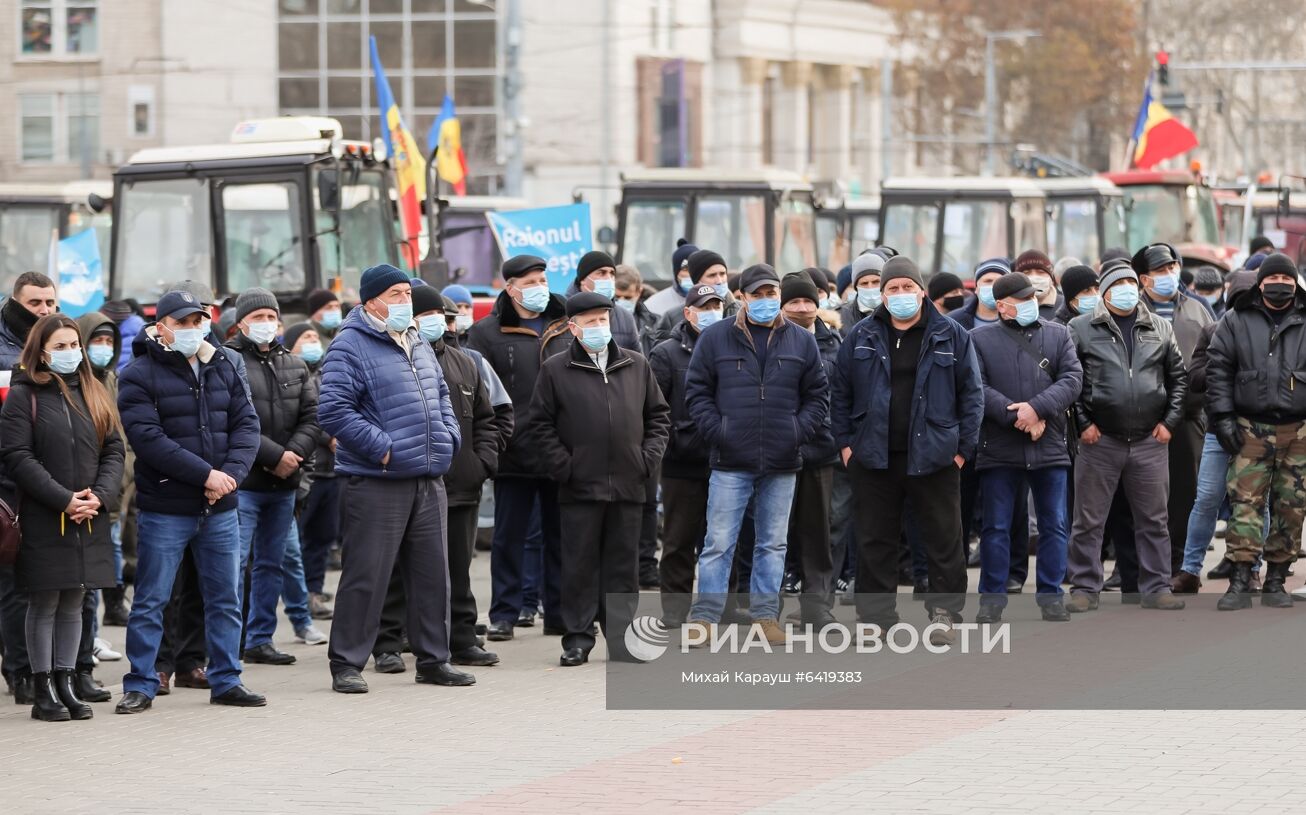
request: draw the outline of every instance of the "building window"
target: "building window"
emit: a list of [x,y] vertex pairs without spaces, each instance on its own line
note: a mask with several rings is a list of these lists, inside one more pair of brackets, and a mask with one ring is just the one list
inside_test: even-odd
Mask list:
[[128,107],[129,135],[133,138],[152,138],[155,133],[154,106],[155,95],[153,87],[145,85],[131,85],[128,90]]
[[26,56],[39,57],[92,56],[98,54],[98,0],[20,0],[20,53]]
[[99,98],[97,94],[59,93],[19,94],[21,144],[19,151],[21,161],[28,163],[61,163],[80,162],[85,154],[90,163],[97,163],[100,143],[100,119]]

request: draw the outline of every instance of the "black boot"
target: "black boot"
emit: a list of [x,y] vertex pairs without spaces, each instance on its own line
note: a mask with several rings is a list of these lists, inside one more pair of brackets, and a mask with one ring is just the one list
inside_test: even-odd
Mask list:
[[98,684],[90,671],[76,671],[73,681],[73,685],[77,698],[85,702],[106,702],[111,700],[111,692]]
[[1217,609],[1223,611],[1244,609],[1252,607],[1252,603],[1249,591],[1249,583],[1251,578],[1252,566],[1251,562],[1234,562],[1231,566],[1228,589],[1217,603]]
[[129,609],[125,602],[125,591],[120,587],[102,590],[102,597],[104,602],[103,625],[108,626],[123,627],[127,625],[129,617]]
[[70,721],[70,714],[57,695],[50,673],[34,673],[33,677],[35,700],[31,715],[33,719],[44,721]]
[[85,720],[93,717],[93,709],[78,698],[73,686],[74,676],[74,670],[56,670],[53,674],[53,683],[58,697],[68,711],[72,720]]
[[1286,561],[1275,563],[1267,563],[1266,573],[1261,592],[1261,606],[1277,608],[1292,608],[1294,599],[1285,591],[1285,584],[1291,563]]
[[30,674],[20,674],[15,677],[13,684],[13,692],[15,705],[30,705],[35,703],[35,697],[33,679]]

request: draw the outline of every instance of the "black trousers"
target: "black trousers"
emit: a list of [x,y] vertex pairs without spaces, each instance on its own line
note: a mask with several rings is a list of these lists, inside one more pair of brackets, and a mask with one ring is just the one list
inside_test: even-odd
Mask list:
[[788,533],[788,551],[796,554],[803,576],[800,604],[804,621],[812,622],[831,609],[833,602],[834,568],[830,532],[830,518],[833,488],[834,466],[804,468],[797,475]]
[[587,652],[596,645],[592,627],[596,621],[601,625],[611,659],[625,656],[624,636],[637,608],[638,578],[638,544],[643,504],[628,502],[576,502],[560,504],[561,525],[568,533],[562,549],[561,613],[565,631],[561,641],[563,649],[580,648]]
[[77,671],[86,672],[93,671],[95,666],[94,659],[94,629],[96,621],[96,613],[98,606],[96,590],[88,590],[84,592],[82,608],[82,626],[81,635],[75,667]]
[[171,600],[164,612],[163,633],[155,667],[157,672],[186,674],[207,664],[206,633],[203,598],[192,548],[186,547],[173,586]]
[[946,610],[955,621],[960,621],[966,598],[967,574],[961,536],[959,469],[952,465],[922,476],[907,476],[907,457],[905,453],[890,453],[887,470],[867,470],[854,459],[848,463],[854,494],[854,523],[859,552],[856,583],[858,619],[863,622],[889,626],[899,621],[896,606],[899,552],[904,502],[910,501],[915,525],[927,557],[931,594],[926,601],[927,611]]
[[1138,594],[1139,561],[1134,536],[1134,527],[1132,510],[1122,484],[1117,489],[1110,507],[1105,527],[1104,542],[1108,535],[1115,553],[1115,561],[1121,577],[1121,592],[1125,594]]
[[31,673],[26,644],[25,623],[27,607],[27,595],[17,588],[15,567],[11,566],[0,566],[0,642],[3,646],[1,664],[4,676],[11,683],[17,678]]
[[659,566],[661,590],[664,617],[671,623],[679,624],[685,620],[691,603],[696,563],[705,538],[708,480],[674,478],[664,475],[661,480],[664,515],[663,548]]
[[298,518],[301,542],[301,549],[306,586],[309,592],[319,594],[323,592],[327,564],[331,547],[338,543],[342,510],[339,499],[341,488],[341,479],[334,477],[316,479],[311,486]]
[[639,574],[658,574],[658,560],[657,555],[658,535],[657,489],[659,480],[656,473],[646,483],[646,499],[641,508],[641,523],[639,543]]
[[1171,544],[1171,575],[1178,574],[1182,566],[1188,527],[1188,519],[1196,499],[1197,491],[1197,477],[1205,433],[1204,422],[1184,420],[1175,428],[1168,446],[1170,491],[1168,501],[1168,526]]
[[388,585],[398,569],[407,601],[405,629],[420,669],[449,661],[449,631],[450,587],[446,542],[447,510],[445,489],[441,478],[386,479],[350,476],[343,487],[342,566],[329,647],[330,668],[334,674],[346,668],[363,669],[376,643]]

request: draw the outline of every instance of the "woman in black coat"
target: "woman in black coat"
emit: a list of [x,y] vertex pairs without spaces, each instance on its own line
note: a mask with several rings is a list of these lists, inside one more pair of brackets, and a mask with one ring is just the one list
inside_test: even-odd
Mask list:
[[65,315],[55,313],[39,320],[32,329],[0,415],[0,451],[7,472],[17,486],[22,539],[16,566],[17,586],[29,596],[25,633],[37,696],[31,717],[49,722],[91,718],[92,710],[74,693],[73,676],[81,633],[83,596],[88,589],[110,588],[117,584],[108,516],[119,499],[124,453],[118,415],[108,392],[94,375],[82,347],[77,324]]

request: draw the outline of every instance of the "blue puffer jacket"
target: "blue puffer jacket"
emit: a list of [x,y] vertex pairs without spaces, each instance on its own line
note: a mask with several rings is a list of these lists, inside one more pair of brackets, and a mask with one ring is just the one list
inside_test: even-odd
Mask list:
[[237,499],[235,491],[210,507],[204,494],[204,485],[212,468],[228,474],[239,484],[247,478],[260,444],[260,424],[237,372],[227,355],[207,344],[201,345],[198,382],[188,361],[178,353],[166,349],[154,339],[154,327],[138,333],[133,342],[133,360],[119,376],[118,406],[129,444],[136,456],[135,475],[138,508],[145,511],[191,516],[236,509]]
[[746,310],[741,309],[735,320],[723,321],[701,332],[693,352],[686,380],[686,405],[704,439],[712,446],[711,469],[748,471],[758,474],[796,472],[803,466],[800,447],[818,437],[828,409],[828,383],[817,344],[811,333],[779,316],[773,324],[766,354],[766,369],[762,372],[746,322]]
[[[975,353],[968,331],[924,300],[922,307],[927,324],[915,381],[916,398],[909,423],[908,475],[925,475],[955,464],[953,458],[958,455],[969,461],[975,457],[984,405],[982,386]],[[889,345],[892,331],[884,305],[871,316],[859,323],[840,348],[832,389],[832,422],[837,448],[849,448],[860,465],[869,469],[887,469],[889,456],[889,419],[891,392]]]
[[[319,427],[337,439],[336,470],[338,474],[396,479],[443,476],[450,468],[461,441],[459,424],[451,404],[448,388],[434,351],[413,325],[407,331],[411,359],[389,334],[374,325],[359,305],[347,315],[321,364],[322,380],[318,408]],[[381,463],[387,452],[392,456],[385,466]]]

